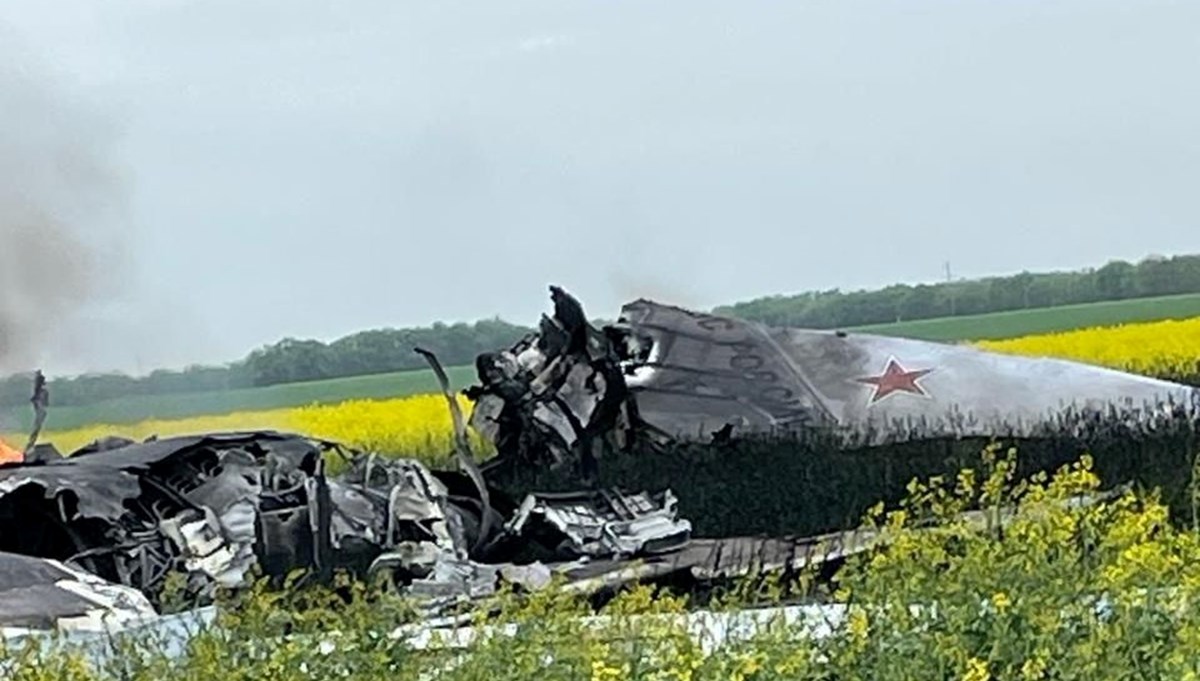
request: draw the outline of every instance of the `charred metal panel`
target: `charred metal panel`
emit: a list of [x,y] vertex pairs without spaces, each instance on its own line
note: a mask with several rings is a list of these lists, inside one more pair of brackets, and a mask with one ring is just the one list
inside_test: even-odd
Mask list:
[[0,627],[8,634],[23,630],[102,631],[108,626],[155,617],[157,613],[146,598],[137,590],[109,583],[87,572],[69,567],[57,561],[0,552]]
[[630,336],[638,352],[624,361],[626,382],[636,401],[640,420],[668,437],[691,440],[707,440],[729,425],[739,433],[780,433],[833,424],[833,416],[818,397],[805,372],[783,348],[777,333],[747,322],[693,312],[641,300],[623,307],[620,328]]
[[622,494],[618,489],[588,492],[528,495],[505,529],[512,534],[534,538],[555,537],[554,542],[566,556],[599,556],[616,558],[669,552],[687,545],[691,535],[691,524],[686,520],[677,518],[677,501],[670,489],[657,493]]

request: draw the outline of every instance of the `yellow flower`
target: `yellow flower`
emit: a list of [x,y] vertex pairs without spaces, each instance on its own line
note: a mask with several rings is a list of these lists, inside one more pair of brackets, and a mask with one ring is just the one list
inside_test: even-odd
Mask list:
[[743,681],[747,678],[752,676],[762,669],[761,653],[741,653],[736,656],[737,663],[731,674],[730,678],[734,681]]
[[1039,656],[1035,656],[1025,661],[1021,669],[1022,678],[1031,681],[1042,678],[1046,670],[1046,662]]
[[625,666],[618,667],[609,664],[605,659],[592,660],[591,667],[591,677],[592,681],[614,681],[618,679],[623,679],[627,676],[628,670]]
[[1011,601],[1005,592],[998,592],[993,595],[991,600],[993,605],[999,612],[1003,612],[1011,606]]
[[857,641],[861,642],[866,640],[869,630],[869,619],[866,613],[860,608],[855,608],[850,614],[848,619],[847,626],[850,635]]
[[963,677],[963,681],[988,681],[991,677],[988,667],[986,662],[977,658],[972,658],[968,660],[966,672]]

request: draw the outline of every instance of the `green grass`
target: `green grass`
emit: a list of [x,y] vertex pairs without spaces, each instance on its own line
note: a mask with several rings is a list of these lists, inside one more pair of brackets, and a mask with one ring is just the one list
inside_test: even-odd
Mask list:
[[858,332],[936,341],[992,340],[1126,323],[1189,318],[1200,316],[1200,294],[1181,295],[1014,311],[1006,312],[862,326],[849,329]]
[[[47,430],[61,430],[99,423],[115,424],[134,423],[148,419],[171,419],[245,411],[254,411],[339,402],[352,399],[392,398],[439,391],[436,379],[431,370],[409,371],[227,391],[125,397],[79,406],[51,406],[46,425]],[[460,389],[476,381],[474,366],[447,367],[452,387]],[[4,430],[23,431],[29,428],[30,410],[8,410],[3,421]]]

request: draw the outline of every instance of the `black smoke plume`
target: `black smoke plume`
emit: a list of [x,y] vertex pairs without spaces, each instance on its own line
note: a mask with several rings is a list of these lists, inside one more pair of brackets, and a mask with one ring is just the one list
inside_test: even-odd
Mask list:
[[0,30],[0,375],[30,370],[45,359],[47,344],[68,334],[79,334],[73,319],[84,307],[113,292],[121,268],[115,260],[123,250],[124,231],[121,227],[125,188],[114,153],[115,135],[105,119],[95,114],[65,78],[52,78],[17,47],[3,45],[4,34]]

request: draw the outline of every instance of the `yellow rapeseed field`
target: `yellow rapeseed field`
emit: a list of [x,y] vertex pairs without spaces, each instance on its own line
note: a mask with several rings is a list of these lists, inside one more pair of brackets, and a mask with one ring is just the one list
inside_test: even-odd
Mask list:
[[1032,356],[1047,356],[1074,360],[1150,376],[1195,383],[1200,377],[1200,317],[1186,320],[1172,320],[1085,329],[1051,334],[1030,336],[1009,340],[976,342],[975,346],[990,350]]
[[[327,406],[313,406],[293,410],[287,414],[288,429],[313,436],[345,443],[360,449],[398,455],[415,456],[436,460],[449,454],[453,446],[452,421],[445,398],[438,393],[387,400],[355,400]],[[470,416],[471,403],[459,394],[458,401],[465,418]],[[472,434],[473,450],[478,453],[483,450],[482,439]]]
[[[169,436],[207,432],[255,429],[271,429],[297,432],[320,438],[338,441],[357,448],[395,455],[418,456],[432,462],[443,460],[451,451],[453,440],[451,417],[444,397],[440,393],[385,400],[356,400],[330,405],[248,412],[238,412],[217,416],[203,416],[174,420],[152,420],[123,425],[97,424],[70,430],[45,432],[41,441],[54,443],[63,453],[72,451],[101,437],[119,435],[140,440],[152,435]],[[481,439],[473,434],[472,441],[476,454],[485,451]],[[464,397],[458,397],[465,416],[470,414],[470,402]],[[23,444],[24,436],[12,435],[4,439],[15,444]]]
[[[154,435],[164,436],[181,435],[205,432],[259,429],[286,429],[291,410],[279,409],[249,412],[237,412],[223,415],[201,416],[183,419],[165,420],[150,420],[129,424],[94,424],[74,429],[57,431],[51,430],[43,431],[40,441],[53,444],[65,454],[100,438],[111,436],[119,436],[141,440]],[[10,444],[23,446],[28,435],[23,434],[5,434],[4,439]]]

